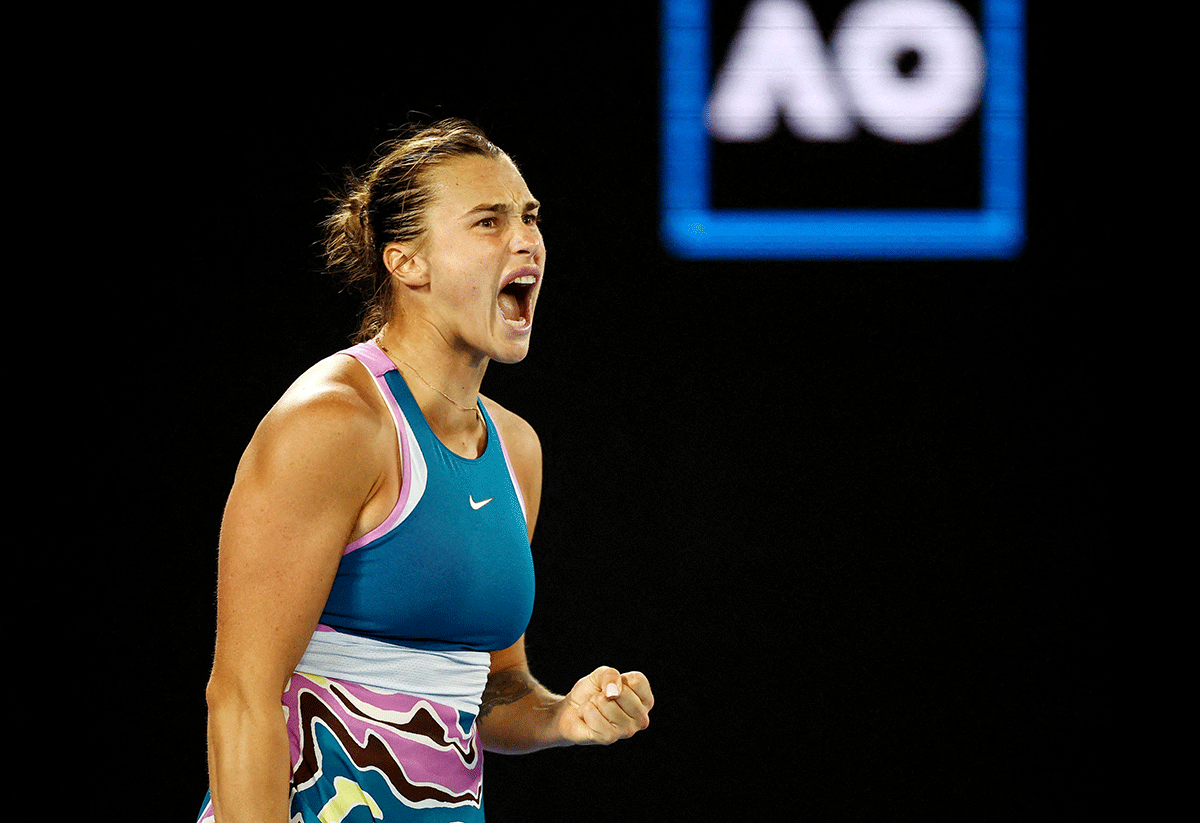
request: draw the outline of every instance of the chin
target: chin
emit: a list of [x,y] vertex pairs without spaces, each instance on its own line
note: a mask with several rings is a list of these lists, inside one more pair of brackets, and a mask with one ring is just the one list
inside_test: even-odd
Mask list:
[[528,346],[522,350],[517,352],[509,351],[502,353],[496,353],[490,359],[495,362],[503,364],[515,364],[524,360],[528,354]]

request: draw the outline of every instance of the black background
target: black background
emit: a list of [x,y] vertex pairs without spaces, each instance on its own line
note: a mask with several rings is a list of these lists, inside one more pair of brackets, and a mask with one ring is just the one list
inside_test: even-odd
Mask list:
[[358,306],[321,271],[316,246],[325,192],[413,113],[470,117],[517,160],[544,210],[549,259],[531,355],[520,366],[492,366],[483,390],[533,423],[545,448],[545,489],[535,549],[539,590],[528,639],[534,674],[558,691],[602,663],[647,672],[658,701],[649,731],[607,749],[558,750],[487,761],[489,820],[720,820],[761,814],[811,820],[1003,820],[1077,812],[1092,790],[1094,681],[1087,677],[1099,636],[1091,592],[1100,534],[1092,504],[1092,413],[1088,400],[1096,359],[1086,280],[1055,217],[1064,202],[1052,101],[1053,44],[1029,18],[1029,243],[1013,261],[686,262],[664,252],[658,237],[658,10],[653,3],[618,3],[583,10],[530,7],[459,7],[438,15],[344,9],[301,40],[291,19],[251,30],[241,21],[190,21],[107,56],[105,80],[90,95],[117,150],[99,172],[81,165],[79,176],[111,193],[84,203],[113,225],[107,253],[128,263],[102,290],[109,315],[96,314],[113,349],[105,369],[87,373],[113,422],[96,461],[120,469],[99,493],[120,495],[102,529],[122,535],[124,549],[103,562],[121,576],[112,626],[124,668],[150,687],[127,696],[137,724],[104,740],[107,757],[137,757],[142,777],[125,819],[193,819],[206,787],[204,689],[214,636],[216,544],[222,505],[239,455],[262,414],[307,365],[348,344]]

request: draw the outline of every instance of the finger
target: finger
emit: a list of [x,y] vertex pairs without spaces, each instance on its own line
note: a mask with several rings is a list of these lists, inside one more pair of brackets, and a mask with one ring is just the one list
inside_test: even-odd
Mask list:
[[605,712],[605,716],[618,725],[631,725],[637,729],[646,729],[649,724],[650,707],[633,688],[625,687],[618,699],[609,701],[614,709],[619,709],[620,714]]
[[589,678],[598,693],[609,699],[615,699],[619,697],[623,688],[621,674],[616,668],[603,666],[596,669]]
[[653,707],[654,701],[653,693],[648,680],[641,672],[635,671],[622,674],[622,681],[626,689],[633,691],[638,697],[648,711]]
[[604,719],[613,729],[618,737],[627,737],[637,731],[649,727],[649,710],[632,688],[624,688],[617,699],[606,698],[598,696],[593,700],[593,704]]
[[589,741],[600,744],[607,744],[626,736],[621,733],[620,725],[607,715],[615,710],[615,704],[599,696],[583,706],[580,715],[589,733]]
[[624,712],[615,701],[599,697],[588,704],[583,713],[585,723],[590,731],[592,741],[604,745],[632,736],[642,728],[640,724]]

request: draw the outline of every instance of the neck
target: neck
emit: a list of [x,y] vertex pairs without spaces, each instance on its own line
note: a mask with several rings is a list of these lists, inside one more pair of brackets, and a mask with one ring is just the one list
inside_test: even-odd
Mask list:
[[477,363],[458,357],[440,347],[417,345],[412,339],[386,326],[375,338],[376,342],[402,372],[427,421],[447,446],[458,451],[455,444],[462,444],[468,453],[487,434],[478,407],[479,394],[487,363],[486,359]]

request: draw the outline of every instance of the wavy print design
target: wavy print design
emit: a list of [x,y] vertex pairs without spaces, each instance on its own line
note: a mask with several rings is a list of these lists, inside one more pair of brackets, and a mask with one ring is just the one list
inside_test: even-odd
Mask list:
[[[389,821],[403,807],[409,810],[446,808],[457,809],[451,820],[464,820],[463,813],[481,806],[482,759],[475,732],[474,717],[426,699],[400,694],[382,693],[360,685],[295,673],[283,698],[291,741],[293,765],[293,812],[298,804],[320,810],[333,799],[336,779],[341,777],[360,785],[371,803],[378,804]],[[441,816],[421,815],[417,818],[424,820]]]
[[[352,683],[294,673],[283,696],[292,760],[291,823],[368,823],[372,821],[438,823],[482,823],[482,754],[478,746],[474,716],[424,698],[380,691]],[[212,823],[211,805],[206,802],[198,823]]]

